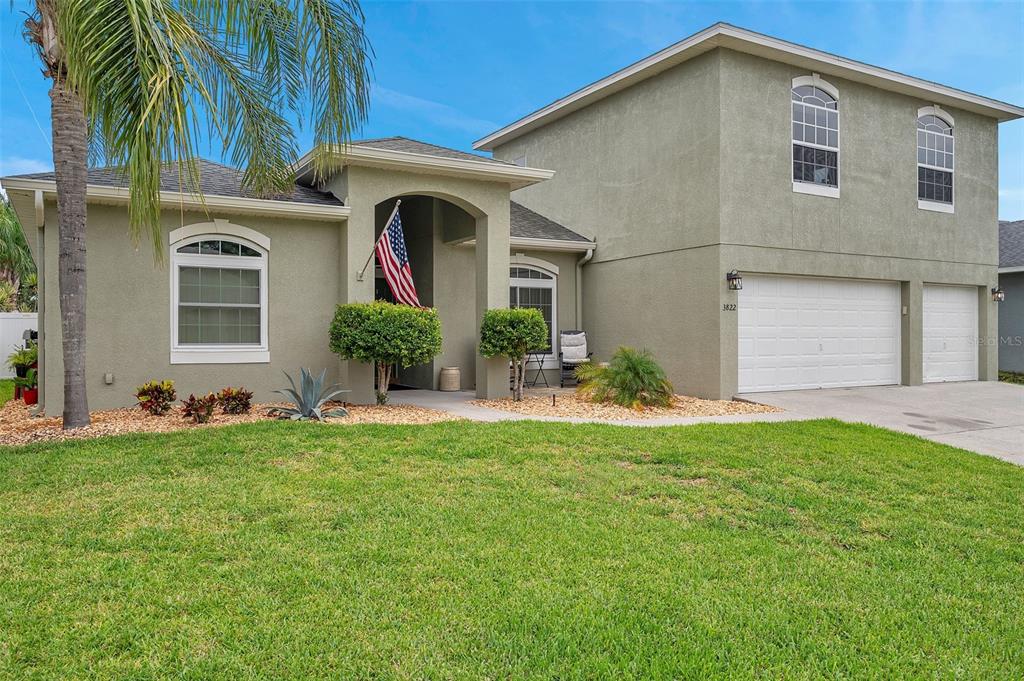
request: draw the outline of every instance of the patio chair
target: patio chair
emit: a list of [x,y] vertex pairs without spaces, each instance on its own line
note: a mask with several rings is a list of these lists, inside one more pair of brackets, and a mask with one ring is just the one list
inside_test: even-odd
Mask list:
[[574,370],[580,365],[591,361],[592,352],[588,351],[586,332],[578,330],[565,330],[560,332],[560,350],[559,354],[560,374],[560,387],[565,387],[566,378],[576,381]]

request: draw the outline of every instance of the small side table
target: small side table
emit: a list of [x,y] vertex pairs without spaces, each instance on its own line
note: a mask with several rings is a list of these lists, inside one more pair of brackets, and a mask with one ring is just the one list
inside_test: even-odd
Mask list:
[[536,371],[532,383],[528,378],[524,378],[525,384],[530,387],[536,387],[539,380],[543,380],[544,387],[550,387],[546,377],[543,365],[546,358],[550,353],[543,351],[534,351],[527,353],[524,370],[528,371],[532,362],[536,365]]

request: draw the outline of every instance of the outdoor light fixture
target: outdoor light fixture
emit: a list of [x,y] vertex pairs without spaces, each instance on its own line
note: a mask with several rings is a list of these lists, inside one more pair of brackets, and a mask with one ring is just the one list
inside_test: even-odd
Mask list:
[[991,289],[992,297],[993,301],[999,303],[1003,302],[1005,299],[1005,292],[1001,287],[996,287]]
[[727,273],[726,277],[728,284],[730,290],[742,290],[742,276],[735,269]]

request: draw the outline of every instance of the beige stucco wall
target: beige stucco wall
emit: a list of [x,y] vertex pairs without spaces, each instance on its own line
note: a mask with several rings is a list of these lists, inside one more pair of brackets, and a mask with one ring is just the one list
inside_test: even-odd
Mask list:
[[[340,302],[367,302],[374,298],[374,279],[370,269],[360,282],[357,275],[372,247],[379,228],[377,205],[402,196],[435,197],[454,204],[472,221],[476,246],[467,249],[468,257],[433,243],[435,263],[431,294],[441,316],[443,334],[446,338],[441,357],[435,361],[435,366],[464,365],[463,387],[475,386],[479,394],[495,397],[508,394],[507,368],[501,359],[486,360],[475,353],[475,332],[485,309],[508,306],[509,195],[507,184],[448,176],[368,167],[348,166],[324,186],[351,207],[351,214],[343,230],[339,296]],[[353,388],[353,401],[369,402],[373,400],[373,378],[368,365],[352,362],[341,362],[341,379]],[[467,329],[473,329],[473,357],[468,356]],[[447,309],[448,300],[457,301],[458,308]],[[458,270],[463,276],[448,275]]]
[[[903,383],[920,384],[922,372],[922,320],[921,289],[924,283],[975,285],[979,291],[979,338],[996,338],[996,308],[984,291],[995,285],[998,256],[997,215],[997,121],[952,108],[945,108],[955,119],[956,150],[954,184],[955,211],[952,215],[917,208],[916,128],[917,111],[931,103],[819,73],[840,92],[840,198],[793,193],[791,177],[791,103],[787,95],[794,77],[809,74],[806,70],[728,50],[719,50],[721,94],[721,242],[719,273],[720,303],[736,302],[737,293],[726,290],[724,273],[734,268],[746,272],[904,281]],[[736,391],[737,341],[736,312],[722,311],[722,396]],[[996,379],[996,344],[981,342],[979,378]]]
[[649,348],[664,366],[677,389],[694,394],[715,394],[718,389],[718,322],[715,270],[717,266],[719,171],[719,136],[718,57],[713,53],[696,58],[499,147],[494,151],[497,158],[513,160],[525,155],[527,164],[556,170],[554,179],[513,193],[513,199],[597,241],[594,257],[583,269],[583,325],[597,360],[605,360],[621,345]]
[[[244,386],[254,391],[256,400],[280,399],[271,391],[286,384],[283,370],[295,375],[302,366],[318,371],[327,367],[329,380],[338,380],[338,361],[328,348],[328,330],[336,301],[340,231],[339,223],[261,217],[164,211],[163,243],[172,229],[221,217],[261,233],[272,239],[268,265],[270,363],[257,364],[170,364],[170,264],[155,264],[151,245],[144,241],[136,250],[128,236],[127,212],[123,206],[89,205],[87,228],[87,391],[92,410],[132,405],[134,387],[150,379],[174,379],[179,397],[214,391],[226,386]],[[57,216],[55,203],[46,203],[45,254],[45,340],[44,355],[45,406],[47,414],[59,414],[63,407],[63,373],[57,276]],[[106,386],[103,374],[113,373],[115,383]]]
[[[956,212],[950,215],[917,208],[916,115],[925,102],[820,74],[841,90],[840,199],[793,193],[791,175],[791,113],[789,92],[793,77],[810,71],[718,48],[498,147],[494,156],[556,170],[555,179],[514,193],[514,199],[598,241],[594,260],[584,270],[584,322],[600,360],[621,344],[651,348],[678,388],[701,396],[732,397],[737,385],[737,314],[722,305],[737,302],[737,294],[727,289],[724,274],[733,268],[748,272],[886,279],[905,282],[904,383],[921,381],[921,287],[928,282],[974,285],[979,289],[979,335],[983,340],[996,337],[996,310],[982,293],[995,284],[997,253],[997,122],[951,108],[956,124]],[[996,378],[996,344],[981,343],[979,377]]]

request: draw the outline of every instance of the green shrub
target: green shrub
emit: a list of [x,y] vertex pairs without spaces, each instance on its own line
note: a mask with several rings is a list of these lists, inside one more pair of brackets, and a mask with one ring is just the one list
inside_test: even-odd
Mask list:
[[525,356],[529,351],[547,349],[550,344],[549,330],[540,311],[530,308],[494,309],[486,311],[482,321],[480,333],[480,353],[485,357],[508,357],[513,364],[513,400],[521,401],[525,376]]
[[575,372],[580,382],[577,393],[594,402],[610,402],[635,409],[651,406],[667,407],[671,405],[674,391],[664,371],[647,350],[638,350],[621,346],[612,357],[607,368],[589,363],[579,366]]
[[10,354],[7,359],[7,365],[12,369],[16,369],[20,367],[30,367],[38,362],[38,348],[35,343],[29,342],[24,346],[15,346],[15,351]]
[[135,394],[140,408],[153,415],[162,415],[166,413],[176,399],[176,392],[173,381],[169,380],[160,381],[152,380],[138,387]]
[[387,392],[393,365],[405,367],[427,363],[440,353],[442,340],[440,323],[436,310],[377,301],[372,303],[359,303],[338,305],[330,330],[330,348],[343,359],[354,360],[374,364],[377,375],[377,403],[384,404],[387,400]]
[[223,413],[235,415],[248,413],[251,409],[251,401],[254,393],[243,388],[236,388],[228,387],[221,390],[217,395],[217,401],[220,405]]
[[213,393],[209,393],[205,396],[197,397],[191,393],[187,399],[182,401],[183,407],[182,414],[184,418],[191,419],[196,423],[206,423],[211,419],[218,401],[217,395]]

